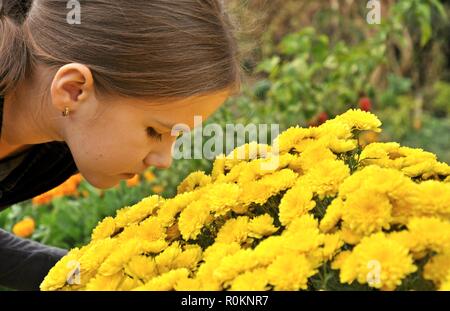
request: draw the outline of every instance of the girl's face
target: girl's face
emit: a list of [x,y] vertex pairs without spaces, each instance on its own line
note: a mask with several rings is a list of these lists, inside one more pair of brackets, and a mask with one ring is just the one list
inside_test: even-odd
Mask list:
[[172,127],[178,123],[186,124],[191,130],[194,125],[194,116],[201,116],[204,121],[225,102],[228,96],[229,92],[225,90],[198,96],[164,103],[152,102],[136,99],[118,99],[109,101],[105,103],[97,101],[90,104],[82,105],[70,116],[71,120],[65,123],[65,140],[71,151],[77,166],[84,177],[90,183],[96,187],[103,189],[109,188],[115,185],[122,179],[128,179],[134,176],[129,174],[137,174],[152,166],[159,168],[168,168],[172,161],[172,147],[177,137],[172,136]]

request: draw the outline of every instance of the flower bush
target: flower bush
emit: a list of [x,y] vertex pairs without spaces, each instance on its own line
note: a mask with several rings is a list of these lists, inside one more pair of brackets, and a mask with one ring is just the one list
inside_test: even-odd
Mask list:
[[70,178],[60,185],[44,193],[32,198],[32,203],[35,205],[40,205],[47,204],[53,200],[54,198],[69,195],[79,196],[78,187],[82,179],[82,174],[76,174],[70,177]]
[[209,175],[201,171],[194,172],[179,184],[176,197],[166,199],[158,195],[146,197],[136,204],[118,210],[115,216],[103,219],[93,231],[89,245],[73,249],[53,267],[41,285],[42,290],[335,290],[348,288],[392,290],[399,289],[450,289],[450,167],[426,151],[401,146],[395,143],[371,143],[363,147],[359,142],[359,135],[367,131],[380,132],[381,123],[375,115],[361,110],[350,110],[316,127],[291,127],[279,135],[270,146],[251,143],[237,148],[229,154],[217,157]]
[[[90,194],[85,190],[80,193],[79,188],[80,184],[83,179],[82,175],[79,173],[72,176],[60,185],[42,194],[32,198],[31,202],[36,206],[48,204],[54,199],[58,197],[70,196],[79,197],[83,196],[87,196]],[[140,175],[133,175],[135,176],[125,181],[126,187],[133,187],[139,184],[140,180]],[[154,178],[154,174],[147,170],[144,174],[145,179],[150,181]],[[160,192],[162,192],[162,188],[156,188],[157,186],[153,187]],[[116,188],[119,188],[119,184]]]

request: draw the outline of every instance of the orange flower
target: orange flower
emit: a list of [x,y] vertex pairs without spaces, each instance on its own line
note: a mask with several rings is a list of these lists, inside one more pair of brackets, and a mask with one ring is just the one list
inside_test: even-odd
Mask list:
[[144,176],[147,181],[153,181],[155,179],[155,175],[149,170],[145,172],[144,171]]
[[163,192],[164,188],[164,187],[160,185],[156,185],[151,188],[151,190],[155,193],[159,194],[159,193]]
[[82,179],[81,174],[77,174],[72,176],[60,185],[52,189],[47,192],[33,198],[32,201],[33,204],[40,205],[49,203],[53,198],[68,195],[78,195],[77,189]]
[[127,180],[126,181],[128,187],[132,187],[137,185],[138,184],[139,184],[140,179],[139,175],[135,175],[135,176]]
[[18,236],[23,238],[31,236],[35,229],[35,223],[34,219],[30,217],[27,217],[22,220],[14,225],[12,230],[14,234]]

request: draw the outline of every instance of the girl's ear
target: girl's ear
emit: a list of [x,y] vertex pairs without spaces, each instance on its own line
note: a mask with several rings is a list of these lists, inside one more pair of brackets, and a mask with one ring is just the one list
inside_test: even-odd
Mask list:
[[54,103],[59,110],[64,110],[65,107],[69,107],[71,110],[76,109],[78,103],[85,100],[94,93],[94,89],[93,77],[90,69],[86,65],[75,63],[71,63],[63,66],[58,70],[53,79],[51,86],[51,94]]

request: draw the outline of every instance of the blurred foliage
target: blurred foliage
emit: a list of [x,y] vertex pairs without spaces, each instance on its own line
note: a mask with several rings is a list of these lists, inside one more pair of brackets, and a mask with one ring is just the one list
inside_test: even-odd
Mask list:
[[351,0],[342,1],[338,0],[323,0],[319,1],[297,0],[228,0],[228,5],[237,18],[244,62],[246,68],[255,68],[260,61],[277,53],[277,46],[288,33],[307,27],[313,27],[319,33],[327,35],[332,46],[341,40],[352,46],[365,41],[373,35],[383,32],[387,35],[387,68],[380,68],[377,79],[373,79],[377,87],[386,82],[383,78],[385,70],[427,81],[439,79],[443,74],[448,79],[448,64],[446,60],[450,48],[448,40],[448,35],[450,26],[448,18],[449,14],[449,1],[429,0],[381,0],[381,25],[370,25],[366,22],[367,8],[367,1]]
[[281,42],[279,46],[280,54],[262,62],[258,67],[258,71],[267,73],[269,78],[268,83],[267,99],[276,107],[276,111],[283,111],[282,116],[291,118],[287,120],[280,119],[279,123],[292,125],[306,120],[299,120],[299,116],[308,120],[323,110],[330,115],[335,115],[343,111],[350,105],[357,102],[361,94],[375,93],[369,82],[370,74],[383,59],[385,51],[385,46],[376,42],[368,41],[362,44],[350,47],[341,41],[333,46],[329,45],[329,38],[325,35],[319,35],[311,28],[306,28],[297,33],[287,35]]
[[427,102],[426,108],[431,112],[437,117],[446,117],[450,116],[450,103],[449,105],[450,97],[450,83],[442,81],[437,81],[433,86],[431,92],[428,97],[430,98]]

